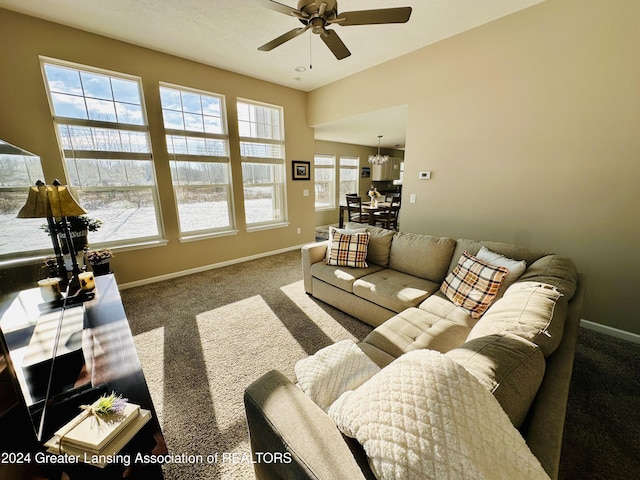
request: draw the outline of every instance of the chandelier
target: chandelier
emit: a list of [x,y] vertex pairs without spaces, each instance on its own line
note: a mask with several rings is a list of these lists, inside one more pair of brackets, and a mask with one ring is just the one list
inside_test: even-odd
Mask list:
[[381,155],[380,152],[380,143],[382,136],[383,135],[378,135],[378,150],[376,155],[369,155],[368,160],[368,162],[372,164],[373,165],[382,165],[386,163],[389,159],[389,155]]

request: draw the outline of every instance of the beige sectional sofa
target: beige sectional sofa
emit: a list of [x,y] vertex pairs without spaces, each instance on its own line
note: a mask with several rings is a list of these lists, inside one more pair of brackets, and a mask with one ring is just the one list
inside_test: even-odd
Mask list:
[[[308,294],[338,308],[375,328],[357,347],[383,369],[408,352],[425,349],[440,351],[468,371],[493,395],[550,477],[557,478],[566,407],[581,306],[584,294],[584,282],[571,259],[551,253],[502,243],[421,235],[348,224],[346,233],[360,236],[366,231],[366,261],[359,268],[334,265],[337,246],[328,251],[328,242],[318,242],[302,247],[302,265],[305,289]],[[253,451],[286,455],[287,462],[255,462],[256,478],[374,478],[361,445],[340,433],[331,419],[290,380],[273,370],[252,384],[245,392],[245,406]],[[498,277],[499,289],[476,311],[450,288],[463,273],[470,262],[474,268],[479,265]],[[495,264],[501,264],[500,255],[509,267],[505,270]]]

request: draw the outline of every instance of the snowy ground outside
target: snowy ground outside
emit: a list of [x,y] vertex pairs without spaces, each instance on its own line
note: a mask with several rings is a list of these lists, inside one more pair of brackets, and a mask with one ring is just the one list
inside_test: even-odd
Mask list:
[[[130,208],[106,208],[90,211],[88,216],[104,221],[102,226],[98,231],[89,233],[89,242],[96,244],[108,241],[114,241],[147,237],[157,235],[158,231],[155,213],[152,207]],[[35,250],[52,249],[51,241],[47,233],[38,227],[47,223],[45,219],[18,219],[12,214],[1,214],[0,219],[0,255]],[[189,203],[188,212],[181,209],[182,223],[191,226],[193,230],[198,230],[228,225],[228,211],[225,202]],[[266,221],[273,217],[272,202],[270,198],[247,200],[245,204],[247,215],[247,223]]]

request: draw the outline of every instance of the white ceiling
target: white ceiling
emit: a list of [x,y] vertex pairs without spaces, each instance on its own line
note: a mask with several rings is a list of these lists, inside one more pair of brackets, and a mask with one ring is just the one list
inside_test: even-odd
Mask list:
[[[539,3],[544,0],[369,0],[365,2],[356,0],[339,0],[338,11],[346,11],[408,6],[414,9],[407,24],[333,27],[351,52],[351,56],[338,62],[317,35],[306,33],[269,52],[257,51],[259,46],[302,24],[296,19],[265,7],[267,0],[0,0],[1,7],[149,48],[304,91],[309,91],[446,38]],[[404,122],[407,108],[400,107],[384,112],[374,112],[370,118],[363,117],[331,126],[324,126],[316,130],[316,138],[365,145],[377,145],[377,135],[383,134],[383,146],[404,145]],[[280,0],[280,3],[296,8],[297,0]]]

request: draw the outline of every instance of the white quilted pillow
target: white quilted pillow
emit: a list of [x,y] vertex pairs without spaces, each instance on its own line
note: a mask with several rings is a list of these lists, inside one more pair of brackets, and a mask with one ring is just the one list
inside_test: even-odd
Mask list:
[[536,480],[549,478],[497,401],[476,379],[459,364],[438,352],[429,350],[417,350],[401,356],[354,391],[344,393],[327,411],[345,435],[355,438],[364,448],[373,471],[378,479],[421,479],[472,479]]
[[345,392],[357,388],[381,369],[351,340],[343,340],[323,348],[312,355],[297,362],[294,368],[298,385],[313,401],[325,411],[337,398]]

